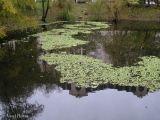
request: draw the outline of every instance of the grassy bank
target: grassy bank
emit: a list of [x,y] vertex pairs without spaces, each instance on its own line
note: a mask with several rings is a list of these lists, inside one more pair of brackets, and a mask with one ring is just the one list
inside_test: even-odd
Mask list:
[[[146,7],[143,5],[137,5],[139,6],[134,5],[128,6],[123,4],[119,2],[113,5],[109,3],[104,0],[100,0],[95,3],[91,3],[91,2],[83,4],[78,4],[72,1],[66,2],[68,3],[63,3],[63,6],[59,6],[59,5],[56,1],[55,3],[54,1],[49,10],[47,19],[50,21],[55,21],[60,20],[65,21],[63,20],[74,21],[88,21],[102,21],[111,20],[115,19],[116,13],[119,20],[126,20],[153,21],[159,21],[160,19],[160,7],[150,6],[152,7]],[[41,5],[42,4],[38,3],[38,15],[41,15],[42,10]]]
[[137,20],[142,21],[160,21],[160,8],[148,7],[149,8],[145,7],[129,7],[131,8],[126,8],[122,9],[122,13],[120,14],[120,18],[118,19],[125,20],[134,20],[139,21]]
[[[105,5],[106,4],[102,5],[99,3],[94,4],[90,3],[86,4],[74,4],[74,14],[76,18],[76,20],[87,20],[100,21],[113,20],[115,16],[114,15],[113,11],[109,10],[107,6]],[[131,6],[129,7],[122,7],[118,12],[118,20],[122,20],[139,21],[160,21],[160,8],[158,7],[153,7],[135,6]]]

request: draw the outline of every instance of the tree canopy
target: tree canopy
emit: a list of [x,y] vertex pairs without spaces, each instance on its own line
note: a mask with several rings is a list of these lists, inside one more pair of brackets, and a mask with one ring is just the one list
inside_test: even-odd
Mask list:
[[0,0],[0,35],[2,38],[5,34],[5,30],[6,32],[9,26],[12,26],[12,29],[22,29],[27,27],[32,26],[32,27],[36,25],[37,22],[36,21],[33,16],[31,16],[27,15],[26,11],[32,10],[36,9],[35,2],[34,0]]

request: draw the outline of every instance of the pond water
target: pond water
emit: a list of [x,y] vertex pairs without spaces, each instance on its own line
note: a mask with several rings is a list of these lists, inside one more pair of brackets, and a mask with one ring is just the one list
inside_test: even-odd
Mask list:
[[[143,87],[133,87],[114,85],[108,84],[99,86],[98,88],[77,88],[75,84],[59,83],[60,75],[54,68],[54,66],[49,65],[44,61],[39,60],[39,57],[43,52],[40,45],[35,37],[28,37],[30,36],[20,39],[15,38],[0,44],[0,118],[3,120],[59,120],[112,120],[160,120],[160,92],[149,93],[147,88]],[[122,25],[114,26],[107,30],[100,30],[91,35],[80,34],[73,37],[80,37],[90,41],[89,45],[60,50],[73,54],[78,54],[90,56],[101,60],[105,63],[112,64],[117,67],[125,66],[129,66],[139,61],[138,57],[149,56],[155,56],[160,57],[160,29],[156,28],[151,28],[150,24],[144,24],[143,27],[136,25],[130,29],[130,23],[127,23]],[[61,52],[59,51],[51,51],[54,52]]]

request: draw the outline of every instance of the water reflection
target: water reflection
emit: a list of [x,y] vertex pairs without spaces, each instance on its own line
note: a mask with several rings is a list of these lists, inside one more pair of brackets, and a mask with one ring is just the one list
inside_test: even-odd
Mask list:
[[141,28],[135,29],[126,29],[120,30],[122,29],[117,27],[116,29],[112,28],[108,30],[101,30],[94,33],[90,35],[80,34],[74,36],[74,37],[90,41],[91,42],[87,45],[77,47],[69,48],[70,49],[55,50],[49,51],[52,52],[60,52],[65,51],[66,53],[73,54],[88,55],[101,60],[105,63],[109,64],[113,64],[113,66],[130,66],[139,61],[139,57],[148,56],[155,56],[160,57],[160,37],[158,29],[154,30],[146,29],[139,29]]
[[[54,96],[54,92],[58,90],[58,96],[59,94],[67,91],[67,96],[77,99],[75,98],[88,98],[90,93],[95,93],[96,91],[100,91],[104,90],[104,92],[110,91],[112,89],[119,91],[124,91],[123,95],[124,94],[128,97],[126,93],[129,92],[134,94],[135,98],[142,98],[148,94],[148,89],[145,87],[134,87],[114,85],[108,84],[98,86],[100,87],[94,88],[77,87],[74,83],[70,84],[64,83],[60,83],[60,73],[56,71],[54,65],[48,65],[45,61],[39,60],[39,57],[42,53],[41,48],[41,43],[34,38],[30,37],[31,38],[26,38],[21,41],[13,40],[0,45],[0,110],[0,119],[5,120],[17,120],[17,118],[26,120],[37,119],[40,114],[45,111],[45,106],[39,100],[33,102],[29,102],[29,99],[36,95],[39,96],[34,92],[36,91],[45,93],[45,97],[43,96],[42,100],[46,98],[46,95],[51,94]],[[109,63],[115,66],[120,66],[131,65],[137,61],[140,56],[152,55],[160,57],[160,33],[153,31],[142,31],[120,30],[104,30],[102,31],[98,31],[94,34],[85,36],[86,35],[74,36],[77,37],[82,37],[86,38],[92,42],[89,45],[70,48],[71,49],[65,49],[66,53],[85,55],[91,56],[101,60],[106,63]],[[56,106],[63,106],[56,100]],[[93,98],[102,100],[103,96],[98,97]],[[46,99],[45,104],[50,105]],[[112,92],[110,98],[114,97]],[[67,100],[65,95],[63,99]],[[65,50],[60,51],[54,51],[57,52],[61,52]],[[69,106],[73,104],[73,100]],[[119,101],[118,105],[122,103]],[[97,107],[99,105],[93,104]],[[58,108],[51,108],[56,110]],[[133,101],[133,96],[132,99],[128,99]],[[86,114],[89,111],[85,111]],[[114,98],[111,100],[115,100]],[[59,111],[59,115],[61,114]],[[88,110],[92,111],[91,109]]]
[[130,66],[139,61],[139,57],[148,56],[155,56],[160,57],[160,37],[159,32],[153,31],[141,31],[121,30],[114,30],[110,29],[112,30],[102,30],[90,35],[86,35],[86,37],[84,34],[74,37],[82,38],[86,40],[87,38],[90,42],[90,45],[75,49],[68,49],[69,53],[73,54],[79,54],[83,53],[83,55],[87,55],[101,60],[105,63],[112,64],[115,66]]
[[[35,89],[42,89],[46,94],[51,92],[50,91],[56,90],[57,88],[54,83],[57,83],[54,81],[58,80],[58,78],[54,78],[54,75],[49,73],[50,71],[42,73],[42,66],[41,69],[38,63],[37,65],[37,60],[39,56],[40,52],[37,48],[37,43],[35,39],[33,38],[29,38],[31,39],[27,42],[23,41],[11,41],[4,43],[6,44],[1,45],[0,52],[0,89],[1,87],[0,94],[0,107],[1,109],[0,114],[0,118],[3,120],[15,120],[19,119],[30,120],[34,118],[44,110],[44,106],[43,105],[38,103],[39,102],[32,103],[28,102],[29,97],[33,95]],[[52,73],[54,72],[52,68]]]
[[16,48],[16,41],[14,40],[12,41],[8,41],[8,45],[10,49],[11,48],[13,50],[17,49]]
[[29,103],[25,100],[27,99],[19,98],[15,98],[11,100],[10,99],[7,103],[3,104],[5,103],[2,104],[1,114],[0,116],[1,120],[16,120],[20,119],[27,120],[35,118],[37,114],[41,113],[43,111],[44,107],[43,105],[39,105],[38,103],[33,103],[35,104]]
[[139,87],[127,86],[123,86],[117,85],[107,84],[101,85],[96,88],[92,88],[78,87],[73,83],[69,84],[65,83],[60,85],[62,86],[61,87],[65,90],[69,90],[69,94],[76,97],[83,97],[88,96],[88,93],[94,93],[96,91],[111,89],[115,89],[119,91],[122,91],[131,92],[136,96],[140,98],[142,98],[148,94],[149,90],[145,87]]
[[[74,84],[76,83],[67,84],[69,83],[61,83],[57,80],[56,84],[55,82],[55,87],[56,85],[58,89],[59,87],[63,89],[64,90],[69,90],[69,94],[76,97],[81,97],[88,96],[88,93],[101,90],[110,89],[117,89],[118,91],[122,91],[131,92],[135,95],[140,98],[142,98],[147,95],[149,91],[148,88],[144,87],[141,87],[125,86],[116,85],[108,84],[101,85],[96,88],[92,88],[78,87]],[[54,78],[53,77],[57,79],[60,75],[57,72],[54,68],[56,67],[53,65],[48,65],[45,61],[39,60],[37,61],[40,66],[41,70],[41,72],[45,73],[45,72],[49,73],[53,73],[49,75],[54,76],[50,78]]]
[[73,83],[72,82],[69,92],[69,94],[74,96],[79,97],[88,96],[88,92],[85,87],[80,87],[82,88],[78,87],[75,87],[77,86]]
[[136,62],[138,61],[138,57],[147,56],[160,56],[160,51],[159,53],[160,48],[160,44],[157,44],[155,41],[156,33],[151,31],[142,31],[144,32],[137,31],[123,32],[122,30],[122,34],[120,31],[120,34],[117,35],[113,34],[112,39],[108,41],[107,37],[105,41],[103,41],[103,46],[105,50],[110,56],[112,63],[115,66],[125,66],[132,65]]
[[94,51],[88,52],[88,55],[96,58],[101,60],[105,63],[112,64],[112,61],[110,56],[105,50],[105,49],[102,44],[98,43],[96,45],[96,49]]
[[58,88],[59,87],[63,89],[64,90],[69,90],[69,94],[76,97],[81,97],[88,96],[88,93],[91,92],[107,89],[117,89],[118,91],[122,91],[131,92],[138,97],[142,98],[143,97],[148,94],[149,90],[145,87],[140,87],[142,86],[138,87],[128,86],[123,86],[108,84],[101,85],[96,88],[89,88],[81,87],[77,87],[75,83],[67,84],[69,83],[60,83],[59,80],[60,74],[55,70],[55,66],[53,65],[48,65],[45,61],[39,60],[37,61],[40,67],[41,71],[41,72],[46,73],[50,73],[50,76],[53,76],[49,78],[53,79],[54,78],[56,79],[53,81],[57,80],[55,84],[56,84]]

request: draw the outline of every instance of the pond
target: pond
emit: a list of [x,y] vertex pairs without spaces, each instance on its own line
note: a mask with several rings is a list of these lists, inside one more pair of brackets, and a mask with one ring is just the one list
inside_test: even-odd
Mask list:
[[[20,39],[19,37],[11,39],[0,44],[0,116],[1,120],[33,120],[31,119],[40,120],[105,120],[103,119],[112,120],[160,120],[159,112],[160,110],[160,91],[158,90],[150,93],[149,88],[140,86],[137,87],[107,83],[108,84],[101,84],[97,87],[77,87],[75,83],[60,82],[61,77],[60,73],[55,69],[55,65],[50,65],[39,57],[47,52],[41,49],[42,46],[38,38],[32,36],[28,36]],[[160,57],[160,27],[157,27],[157,23],[143,23],[143,26],[139,26],[140,23],[130,23],[127,22],[114,25],[107,29],[95,30],[93,33],[89,34],[78,33],[78,35],[74,35],[74,38],[88,39],[89,44],[83,45],[57,50],[50,50],[46,53],[54,53],[59,54],[59,53],[86,56],[100,60],[105,64],[111,64],[116,68],[129,67],[140,61],[139,57],[150,56]]]

